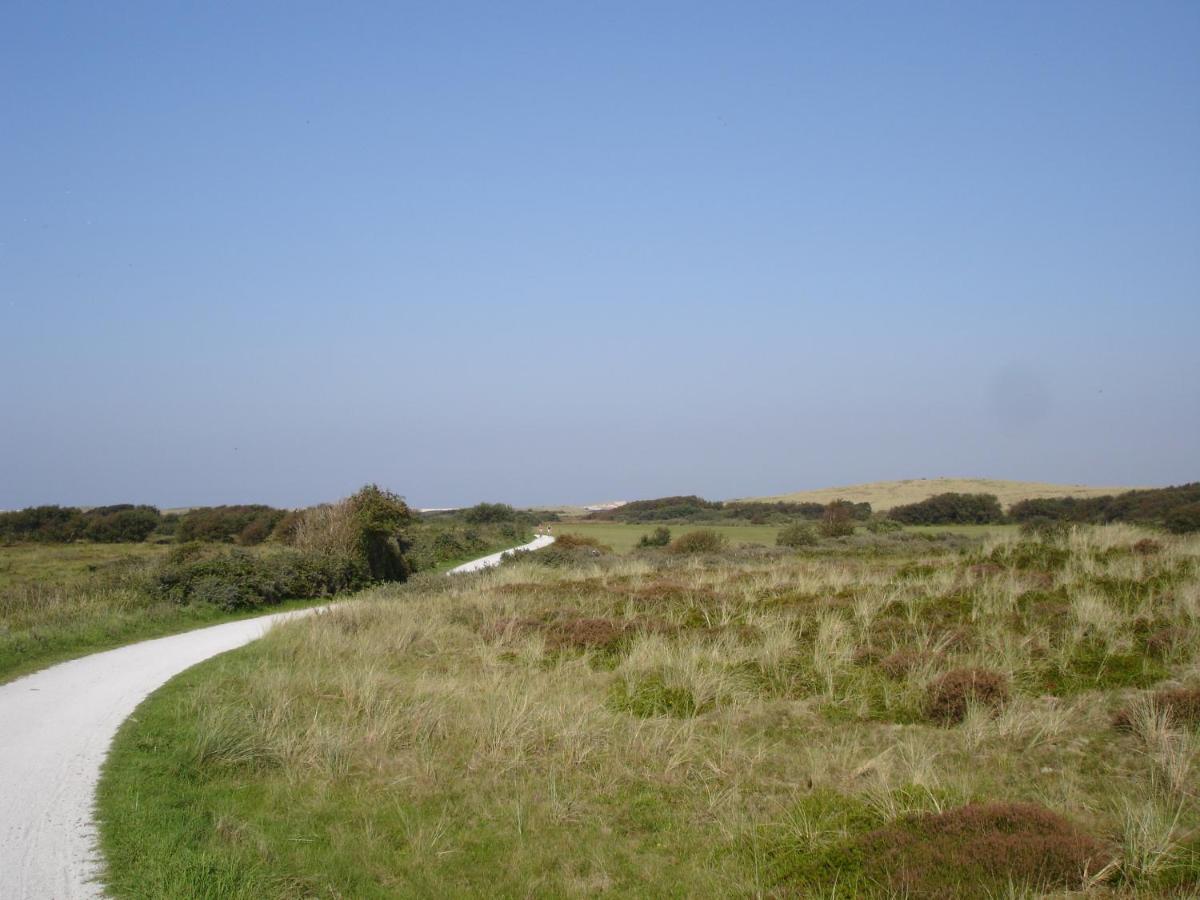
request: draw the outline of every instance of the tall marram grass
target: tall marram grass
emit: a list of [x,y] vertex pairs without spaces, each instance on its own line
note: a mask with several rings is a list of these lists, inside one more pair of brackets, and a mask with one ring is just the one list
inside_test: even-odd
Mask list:
[[[843,553],[731,550],[717,556],[604,556],[553,569],[525,559],[467,579],[417,579],[277,629],[257,645],[213,663],[153,700],[122,735],[101,794],[114,887],[167,882],[199,859],[267,896],[289,896],[280,879],[329,896],[488,895],[884,896],[897,883],[911,896],[1031,896],[1075,888],[1097,894],[1156,896],[1197,879],[1197,733],[1161,712],[1154,692],[1200,679],[1200,539],[1157,536],[1158,552],[1133,551],[1146,532],[1116,527],[1078,530],[1045,542],[1010,536],[970,546],[880,539]],[[934,830],[969,821],[979,846],[995,850],[994,824],[1008,816],[1035,847],[1037,827],[1065,861],[1050,886],[1019,867],[987,874],[988,894],[977,893],[975,860],[940,857]],[[987,672],[1006,692],[966,695],[961,720],[929,717],[929,697],[950,672]],[[180,845],[147,833],[182,808],[189,818],[226,824]],[[867,846],[886,848],[877,861],[863,858]]]

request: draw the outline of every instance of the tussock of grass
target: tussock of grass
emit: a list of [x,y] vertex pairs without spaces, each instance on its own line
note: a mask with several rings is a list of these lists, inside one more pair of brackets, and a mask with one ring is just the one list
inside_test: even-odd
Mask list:
[[[766,896],[1035,896],[1086,887],[1093,894],[1156,894],[1197,878],[1197,733],[1168,700],[1191,685],[1200,662],[1199,539],[1155,536],[1160,550],[1137,550],[1148,533],[1124,527],[1077,530],[1042,543],[1004,534],[977,544],[882,539],[808,557],[771,549],[729,548],[718,554],[618,557],[578,547],[549,567],[530,557],[470,578],[430,580],[375,591],[326,614],[279,628],[261,642],[192,670],[147,702],[120,734],[101,787],[102,833],[116,895],[174,896],[201,872],[229,896],[583,895]],[[1151,650],[1147,636],[1166,628],[1173,635],[1166,650]],[[1115,712],[1136,709],[1125,730],[1112,727]]]

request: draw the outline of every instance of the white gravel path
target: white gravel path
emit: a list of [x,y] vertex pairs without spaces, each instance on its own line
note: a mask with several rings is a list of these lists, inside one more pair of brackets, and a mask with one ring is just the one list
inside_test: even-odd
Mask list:
[[[100,870],[92,812],[100,769],[117,729],[144,698],[175,675],[200,662],[259,638],[276,622],[313,613],[318,607],[227,623],[138,643],[59,664],[0,686],[0,900],[74,900],[104,895],[95,880]],[[457,567],[453,572],[476,571],[499,563],[502,552]],[[536,550],[553,542],[553,537],[542,536],[518,549]]]

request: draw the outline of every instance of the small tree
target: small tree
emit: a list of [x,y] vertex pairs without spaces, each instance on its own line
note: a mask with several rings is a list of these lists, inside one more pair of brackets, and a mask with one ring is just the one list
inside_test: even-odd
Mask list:
[[829,537],[836,537],[852,535],[856,529],[852,515],[852,505],[842,501],[833,501],[826,508],[818,527],[822,535]]
[[777,546],[796,548],[815,545],[819,542],[816,532],[811,525],[797,522],[783,528],[778,534],[776,540]]
[[327,504],[306,509],[296,526],[292,544],[307,552],[350,559],[373,580],[394,581],[407,579],[410,569],[407,553],[411,544],[406,533],[412,517],[408,506],[400,496],[370,484],[349,497],[335,504]]

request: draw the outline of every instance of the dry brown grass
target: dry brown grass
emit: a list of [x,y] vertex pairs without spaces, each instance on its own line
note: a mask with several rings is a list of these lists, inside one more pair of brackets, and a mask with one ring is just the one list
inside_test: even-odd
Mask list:
[[1026,803],[991,803],[969,805],[943,812],[905,817],[900,821],[868,833],[856,844],[866,859],[866,870],[896,895],[914,898],[954,898],[980,896],[1014,886],[1041,892],[1059,888],[1081,889],[1113,856],[1102,843],[1061,816],[1040,806]]

